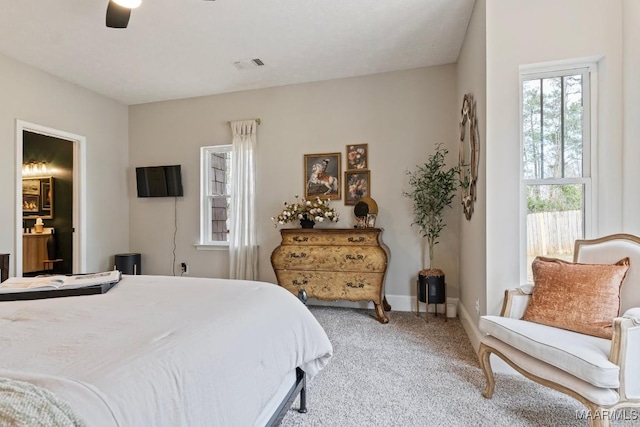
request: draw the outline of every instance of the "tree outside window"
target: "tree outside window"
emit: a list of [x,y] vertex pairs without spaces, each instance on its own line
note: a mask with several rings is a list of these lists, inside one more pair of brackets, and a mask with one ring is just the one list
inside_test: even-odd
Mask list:
[[589,68],[582,68],[549,73],[527,74],[522,76],[522,121],[523,177],[526,205],[523,210],[526,214],[526,227],[527,281],[532,282],[531,263],[535,256],[547,256],[572,260],[574,241],[585,237],[586,202],[591,199],[590,158]]

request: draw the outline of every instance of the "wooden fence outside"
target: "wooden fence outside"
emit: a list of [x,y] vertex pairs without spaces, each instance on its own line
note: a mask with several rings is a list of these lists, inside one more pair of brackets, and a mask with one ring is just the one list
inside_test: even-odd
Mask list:
[[539,255],[546,256],[555,256],[573,253],[575,239],[583,239],[583,218],[582,211],[578,210],[572,211],[548,212],[535,213],[527,215],[527,256],[534,256]]

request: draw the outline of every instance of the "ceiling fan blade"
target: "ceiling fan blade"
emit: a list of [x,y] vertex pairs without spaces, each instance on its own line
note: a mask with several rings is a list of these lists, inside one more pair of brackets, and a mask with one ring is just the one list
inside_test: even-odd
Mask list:
[[110,0],[108,4],[106,15],[106,26],[112,28],[126,28],[128,24],[131,12],[131,9],[119,5],[112,0]]

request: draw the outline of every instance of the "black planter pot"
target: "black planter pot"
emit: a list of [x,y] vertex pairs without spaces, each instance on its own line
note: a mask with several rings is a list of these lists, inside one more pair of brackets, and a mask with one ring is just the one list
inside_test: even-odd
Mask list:
[[419,274],[418,299],[421,302],[431,304],[443,304],[446,302],[445,295],[445,278],[444,274],[440,275],[425,275]]
[[315,224],[316,223],[312,220],[310,220],[305,217],[304,218],[300,220],[301,227],[304,228],[313,228]]

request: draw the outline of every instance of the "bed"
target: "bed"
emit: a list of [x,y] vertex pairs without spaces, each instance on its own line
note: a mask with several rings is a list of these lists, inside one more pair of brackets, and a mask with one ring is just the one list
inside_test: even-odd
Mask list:
[[0,378],[26,382],[49,391],[72,408],[74,414],[91,426],[259,426],[277,424],[280,417],[307,379],[319,373],[332,357],[332,347],[323,329],[303,304],[290,293],[276,285],[263,282],[157,276],[126,276],[106,294],[24,301],[0,302]]

